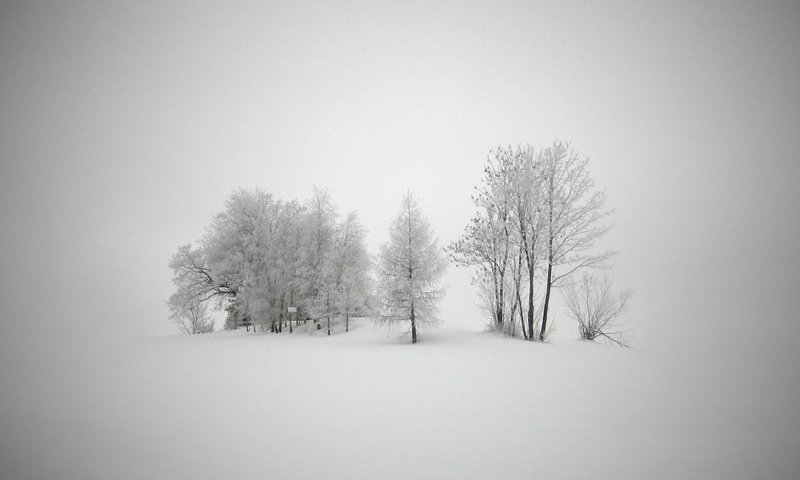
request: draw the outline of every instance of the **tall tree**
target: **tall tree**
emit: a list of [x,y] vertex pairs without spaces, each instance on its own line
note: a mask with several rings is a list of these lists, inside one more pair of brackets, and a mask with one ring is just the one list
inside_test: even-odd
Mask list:
[[378,264],[378,286],[381,303],[379,320],[390,323],[399,322],[409,322],[412,342],[416,344],[418,336],[418,325],[437,323],[437,302],[442,297],[444,290],[438,283],[446,268],[446,260],[433,235],[432,230],[410,192],[404,196],[400,211],[390,226],[389,241],[381,246]]
[[[588,171],[588,157],[582,158],[566,143],[558,141],[544,151],[542,157],[543,176],[542,189],[542,202],[546,232],[546,263],[545,295],[539,340],[545,339],[552,288],[557,287],[571,275],[581,268],[602,266],[611,255],[611,252],[595,254],[589,252],[595,241],[611,228],[602,222],[611,212],[605,209],[606,193],[594,190],[594,182]],[[555,272],[558,267],[563,267],[563,271]]]
[[[542,219],[541,194],[540,189],[542,177],[539,157],[531,146],[509,149],[508,154],[510,161],[509,173],[511,214],[516,232],[515,237],[518,243],[517,274],[515,285],[516,294],[523,331],[527,339],[535,340],[535,284],[538,259],[541,255]],[[527,317],[523,315],[522,291],[527,291]],[[521,282],[523,278],[527,279],[527,288],[523,289]],[[527,318],[527,332],[524,326]]]
[[451,260],[458,266],[476,266],[477,271],[473,278],[473,283],[478,285],[481,291],[485,293],[483,297],[494,328],[503,329],[508,315],[508,307],[512,302],[509,298],[507,275],[509,267],[509,260],[513,258],[513,226],[511,221],[510,184],[512,177],[509,173],[509,158],[504,149],[499,148],[489,153],[482,183],[472,200],[478,210],[470,222],[461,238],[449,245],[447,249]]
[[343,220],[338,229],[336,255],[339,267],[339,278],[337,296],[337,309],[345,318],[345,331],[348,332],[350,316],[357,312],[364,312],[366,308],[371,285],[369,273],[371,262],[365,246],[365,231],[359,220],[356,212],[351,212]]
[[304,307],[316,317],[320,317],[319,298],[328,283],[326,265],[334,240],[336,230],[337,212],[327,192],[314,186],[312,198],[307,202],[303,241],[301,246],[300,281],[300,286],[305,303]]
[[280,330],[286,303],[291,302],[299,281],[299,242],[304,208],[296,201],[284,202],[261,190],[238,190],[227,199],[225,210],[216,215],[197,249],[192,249],[190,245],[181,246],[171,261],[177,290],[170,300],[170,304],[186,309],[207,300],[216,299],[218,308],[227,307],[235,308],[236,314],[228,326],[236,326],[239,319],[249,319],[252,323],[261,325],[262,331],[268,324],[273,331]]
[[[538,260],[541,255],[542,222],[540,185],[541,181],[540,155],[531,146],[504,147],[499,147],[490,152],[484,171],[482,182],[473,200],[478,210],[461,238],[449,246],[450,257],[458,265],[479,267],[473,281],[478,284],[485,300],[495,327],[511,334],[516,331],[514,314],[518,313],[523,337],[534,340],[533,330],[535,326],[534,289]],[[527,299],[526,307],[523,298]]]

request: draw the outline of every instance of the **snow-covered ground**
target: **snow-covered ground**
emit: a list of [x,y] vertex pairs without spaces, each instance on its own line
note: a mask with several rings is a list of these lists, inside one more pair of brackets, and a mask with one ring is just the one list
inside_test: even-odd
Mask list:
[[721,374],[731,369],[710,359],[702,366],[670,356],[577,341],[571,329],[560,330],[549,344],[528,343],[491,334],[441,329],[422,333],[421,342],[413,346],[397,331],[381,329],[366,320],[356,320],[350,333],[328,336],[303,332],[276,334],[235,331],[205,335],[90,342],[51,337],[4,337],[0,351],[2,390],[0,401],[0,469],[8,479],[129,479],[434,478],[794,478],[798,471],[797,394],[768,379],[761,382]]

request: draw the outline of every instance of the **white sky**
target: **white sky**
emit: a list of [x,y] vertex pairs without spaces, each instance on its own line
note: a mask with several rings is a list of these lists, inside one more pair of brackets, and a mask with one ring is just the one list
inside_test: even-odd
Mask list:
[[[67,330],[86,327],[143,334],[173,333],[164,302],[173,290],[167,261],[179,244],[198,239],[233,188],[258,186],[282,198],[308,199],[314,184],[328,189],[341,211],[358,209],[375,252],[406,188],[413,191],[444,244],[458,237],[473,211],[470,196],[488,149],[499,144],[528,143],[541,146],[559,137],[590,157],[596,183],[607,191],[616,226],[601,246],[621,251],[612,275],[618,286],[634,289],[632,316],[640,345],[679,349],[661,340],[681,335],[681,345],[753,341],[764,331],[786,343],[784,359],[796,360],[800,215],[798,211],[800,132],[800,9],[795,2],[712,3],[694,4],[519,2],[456,3],[403,1],[302,5],[298,2],[238,4],[110,2],[0,3],[0,182],[2,314],[5,329]],[[451,268],[442,314],[449,325],[481,325],[466,272]]]

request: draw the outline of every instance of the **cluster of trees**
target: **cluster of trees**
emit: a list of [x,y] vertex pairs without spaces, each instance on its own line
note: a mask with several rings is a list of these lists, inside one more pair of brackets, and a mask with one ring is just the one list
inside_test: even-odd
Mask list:
[[216,216],[198,246],[182,245],[170,261],[177,290],[169,300],[175,322],[187,333],[203,333],[214,325],[205,320],[205,303],[212,302],[227,311],[226,329],[251,324],[277,333],[293,326],[286,307],[296,307],[298,317],[325,321],[328,335],[338,320],[347,332],[352,315],[369,315],[384,323],[408,323],[412,344],[418,341],[418,327],[437,322],[437,303],[444,293],[439,283],[447,264],[445,251],[456,265],[477,268],[472,281],[479,287],[483,303],[493,326],[509,335],[543,342],[552,323],[551,307],[553,290],[567,285],[565,301],[569,314],[578,320],[581,337],[590,340],[601,337],[622,345],[614,328],[616,318],[625,310],[629,292],[617,297],[611,294],[611,283],[586,277],[577,289],[570,278],[584,267],[604,267],[612,252],[593,253],[594,242],[608,231],[605,193],[596,189],[587,168],[588,158],[583,158],[566,143],[557,141],[547,148],[519,146],[493,149],[487,158],[482,181],[472,199],[478,210],[459,239],[441,250],[430,226],[411,194],[406,194],[376,261],[372,262],[364,246],[365,232],[354,211],[340,218],[327,193],[315,188],[312,198],[304,204],[280,201],[260,190],[239,190],[228,199],[225,210]]
[[345,331],[349,329],[349,316],[366,313],[372,286],[370,272],[371,262],[365,247],[365,232],[356,213],[349,213],[340,220],[335,207],[326,191],[316,189],[310,201],[304,204],[294,201],[287,202],[276,199],[269,193],[257,189],[237,191],[227,201],[224,211],[215,216],[205,235],[195,248],[190,244],[182,245],[173,256],[170,264],[176,289],[169,302],[175,321],[179,322],[190,312],[210,302],[227,311],[226,328],[235,328],[243,323],[280,333],[286,327],[293,330],[287,307],[297,307],[296,318],[326,319],[328,335],[336,319],[343,319]]
[[612,253],[591,254],[591,247],[610,227],[603,222],[610,212],[605,209],[606,194],[596,190],[587,168],[588,158],[583,158],[566,143],[556,141],[545,149],[523,146],[494,149],[488,156],[481,185],[477,187],[473,199],[477,212],[466,228],[462,237],[448,246],[449,256],[457,265],[477,267],[473,281],[480,289],[483,302],[494,327],[510,335],[543,341],[547,335],[553,289],[565,284],[572,274],[581,268],[602,266]]

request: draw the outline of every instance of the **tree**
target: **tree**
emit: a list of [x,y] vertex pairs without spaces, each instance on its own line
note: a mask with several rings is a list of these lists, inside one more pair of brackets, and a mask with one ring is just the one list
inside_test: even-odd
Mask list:
[[[588,252],[596,240],[607,232],[610,227],[601,223],[610,213],[605,207],[605,192],[594,191],[594,182],[587,171],[588,157],[583,159],[566,143],[556,141],[553,145],[545,150],[542,159],[543,172],[542,193],[542,202],[546,232],[546,266],[545,295],[541,327],[539,335],[540,342],[545,338],[552,287],[558,286],[573,273],[582,268],[603,266],[606,260],[611,256],[611,252],[592,254]],[[559,274],[555,274],[558,266],[565,266],[566,270]]]
[[367,300],[370,292],[371,284],[369,273],[371,262],[365,246],[365,231],[359,220],[356,212],[352,212],[345,217],[338,229],[337,241],[334,253],[337,260],[339,273],[338,288],[336,296],[336,306],[339,313],[345,317],[345,331],[349,332],[349,322],[350,316],[357,312],[364,312],[367,308]]
[[[461,238],[449,246],[450,257],[458,266],[477,266],[477,272],[473,279],[478,285],[496,328],[502,328],[508,335],[516,335],[515,313],[519,318],[522,336],[527,339],[543,341],[546,335],[552,289],[564,285],[570,276],[581,268],[602,266],[611,253],[593,254],[589,252],[595,241],[609,229],[601,222],[610,212],[604,210],[605,196],[603,192],[596,192],[587,168],[588,159],[581,159],[566,143],[556,142],[550,147],[539,151],[530,146],[501,147],[491,151],[484,170],[484,177],[473,200],[478,210]],[[541,309],[535,307],[544,290]]]
[[299,284],[304,300],[304,306],[317,318],[330,314],[330,308],[321,308],[322,303],[330,303],[329,293],[326,285],[330,285],[330,265],[326,265],[334,240],[336,229],[337,212],[327,192],[315,186],[313,194],[306,207],[306,215],[304,225],[304,236],[301,248],[301,262],[299,268],[300,280]]
[[169,265],[173,271],[173,282],[177,288],[175,293],[171,296],[169,303],[173,309],[182,310],[188,310],[195,307],[204,302],[216,299],[219,305],[236,296],[236,291],[231,285],[213,275],[207,261],[206,251],[202,249],[193,249],[189,243],[179,247],[177,252],[173,255]]
[[[503,330],[508,334],[516,334],[514,314],[518,313],[522,334],[526,339],[535,340],[534,331],[536,323],[534,286],[536,279],[538,261],[542,255],[541,250],[543,222],[541,202],[541,188],[542,180],[541,155],[529,146],[499,147],[491,151],[487,160],[481,185],[473,199],[478,210],[461,238],[449,246],[450,257],[458,266],[477,266],[478,270],[472,281],[478,285],[495,327]],[[522,299],[527,298],[527,307]]]
[[[536,316],[535,307],[535,292],[534,288],[538,261],[541,254],[542,221],[541,190],[542,181],[541,166],[541,155],[537,155],[531,146],[508,149],[507,155],[510,159],[509,180],[509,201],[511,205],[511,216],[515,229],[518,251],[516,265],[512,268],[516,271],[515,280],[515,292],[524,337],[531,341],[535,339]],[[527,290],[527,332],[525,328],[525,317],[523,313],[522,294]],[[522,279],[527,279],[527,285],[522,285]]]
[[400,211],[391,224],[388,242],[381,246],[378,264],[378,286],[381,304],[378,320],[389,323],[410,322],[410,328],[412,343],[416,343],[418,325],[437,323],[437,303],[445,290],[439,286],[439,281],[446,268],[446,260],[435,239],[429,224],[422,214],[410,191],[404,196]]
[[508,186],[510,181],[508,156],[505,151],[501,148],[490,152],[485,168],[481,186],[472,199],[478,210],[460,239],[450,244],[447,248],[450,258],[457,266],[474,266],[478,269],[473,278],[473,284],[477,284],[494,327],[502,330],[509,315],[508,307],[514,300],[507,298],[509,294],[507,275],[514,245],[509,196],[510,190]]
[[174,308],[171,317],[182,333],[187,334],[200,334],[213,332],[214,328],[214,321],[207,313],[207,307],[205,303],[201,303],[185,309],[181,308]]
[[626,311],[631,292],[627,291],[615,295],[612,291],[612,282],[606,277],[599,281],[592,275],[584,274],[581,281],[576,285],[570,285],[565,292],[564,299],[572,317],[578,320],[580,337],[585,340],[593,340],[602,337],[620,346],[629,347],[621,338],[623,331],[619,330],[621,326],[617,319]]
[[245,321],[260,325],[263,331],[268,324],[272,331],[281,331],[286,308],[294,299],[300,287],[301,260],[300,247],[304,225],[304,209],[297,201],[283,202],[260,189],[235,191],[226,201],[225,210],[215,216],[198,248],[193,249],[189,244],[181,246],[173,257],[170,265],[174,272],[173,280],[177,288],[169,303],[177,308],[186,310],[206,301],[215,300],[217,308],[231,308],[226,326],[232,328]]

